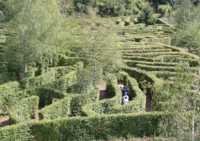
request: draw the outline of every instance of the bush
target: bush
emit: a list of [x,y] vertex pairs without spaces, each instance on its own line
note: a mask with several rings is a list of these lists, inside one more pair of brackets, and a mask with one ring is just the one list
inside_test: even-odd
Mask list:
[[[142,8],[143,6],[144,0],[107,0],[73,0],[74,4],[73,6],[68,6],[65,11],[67,12],[66,14],[68,14],[68,10],[69,11],[71,12],[69,13],[76,12],[88,14],[89,14],[89,9],[93,8],[92,9],[93,11],[102,16],[120,16],[127,15],[138,14]],[[74,10],[76,11],[73,11]]]
[[34,119],[38,119],[38,110],[39,102],[39,98],[35,96],[34,96],[27,98],[23,99],[10,107],[9,109],[9,113],[11,121],[15,123],[18,122],[30,121],[30,120]]
[[154,13],[154,11],[152,7],[147,3],[145,4],[144,5],[144,6],[140,13],[139,17],[138,18],[139,22],[143,22],[148,25],[151,25],[156,23],[157,21],[157,17]]

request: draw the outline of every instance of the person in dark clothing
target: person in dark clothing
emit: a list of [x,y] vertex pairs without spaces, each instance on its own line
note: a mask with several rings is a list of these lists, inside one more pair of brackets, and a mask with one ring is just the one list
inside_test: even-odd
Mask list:
[[128,95],[129,91],[129,89],[127,85],[126,84],[123,88],[123,96],[126,95]]

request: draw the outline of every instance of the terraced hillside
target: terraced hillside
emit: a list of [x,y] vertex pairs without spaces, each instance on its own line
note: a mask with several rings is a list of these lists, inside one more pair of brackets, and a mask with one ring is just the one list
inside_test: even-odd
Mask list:
[[[107,98],[99,100],[99,92],[96,88],[85,94],[81,94],[74,90],[77,78],[77,63],[71,66],[61,65],[48,68],[46,72],[41,75],[24,79],[20,83],[15,81],[6,83],[0,85],[0,114],[2,117],[9,117],[11,126],[0,128],[0,139],[3,141],[26,141],[30,140],[39,141],[76,141],[105,140],[109,140],[110,137],[121,138],[119,137],[127,138],[128,136],[141,137],[162,136],[163,131],[160,125],[161,121],[166,119],[166,121],[170,119],[172,115],[167,113],[153,111],[153,96],[161,90],[164,81],[169,81],[173,82],[173,78],[176,73],[176,66],[183,63],[192,66],[191,71],[196,72],[199,65],[199,58],[192,54],[188,53],[181,49],[170,46],[169,29],[164,26],[158,26],[140,27],[139,24],[134,26],[124,27],[120,29],[119,34],[121,40],[123,57],[125,65],[117,76],[110,75],[105,81],[107,82]],[[128,84],[130,91],[130,101],[128,105],[121,105],[122,93],[118,83],[120,81]],[[69,61],[67,56],[62,56],[62,61],[67,62]],[[168,128],[172,127],[170,122]],[[20,98],[15,95],[21,96]]]
[[[124,63],[126,64],[124,69],[133,77],[137,79],[138,83],[141,84],[140,88],[144,90],[142,82],[147,81],[146,84],[150,83],[151,88],[153,84],[155,88],[161,87],[163,82],[169,81],[169,82],[173,83],[174,77],[177,73],[177,67],[181,64],[190,66],[190,70],[195,74],[197,74],[199,67],[200,62],[199,61],[199,57],[193,54],[189,53],[183,49],[175,47],[170,45],[170,30],[168,27],[162,26],[153,27],[149,26],[150,27],[136,28],[126,28],[119,32],[123,46],[122,50]],[[157,92],[152,92],[152,90],[147,90],[145,96],[146,94],[146,101],[147,99],[146,108],[147,111],[151,111],[153,107],[152,104],[153,96]],[[149,77],[150,80],[138,77],[140,75],[144,75],[141,77]]]

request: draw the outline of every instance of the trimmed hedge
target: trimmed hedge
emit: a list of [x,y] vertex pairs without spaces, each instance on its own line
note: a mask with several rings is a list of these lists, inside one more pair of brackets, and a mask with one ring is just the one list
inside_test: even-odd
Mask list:
[[29,121],[33,119],[38,119],[38,114],[39,98],[37,96],[33,96],[28,98],[23,99],[10,107],[9,109],[9,113],[11,121],[15,123],[20,122]]
[[142,81],[146,81],[152,84],[153,87],[151,88],[153,89],[155,93],[160,91],[161,90],[163,85],[163,81],[162,80],[157,78],[156,76],[152,74],[139,69],[128,67],[124,67],[124,70],[131,76],[137,79],[138,82]]
[[[45,120],[38,122],[31,122],[28,124],[20,124],[3,128],[0,128],[0,137],[1,141],[34,141],[32,140],[41,141],[82,141],[99,140],[103,139],[105,140],[111,138],[109,137],[116,138],[136,137],[153,136],[158,136],[162,134],[163,130],[160,124],[163,120],[168,121],[172,118],[172,114],[163,113],[159,112],[153,112],[155,113],[131,114],[126,114],[103,116],[99,117],[79,118],[66,118],[54,120]],[[169,122],[167,126],[169,133],[173,125]]]
[[181,63],[167,62],[156,62],[142,61],[128,60],[124,61],[128,64],[127,65],[131,66],[135,66],[137,64],[145,65],[152,66],[167,66],[171,67],[176,66]]
[[5,114],[9,111],[7,111],[7,107],[8,105],[12,105],[12,102],[13,104],[16,100],[18,98],[22,95],[18,94],[21,92],[20,85],[19,83],[14,81],[15,82],[10,82],[0,85],[0,114]]
[[81,94],[76,96],[72,96],[71,100],[70,105],[71,116],[85,116],[86,114],[84,110],[83,109],[84,105],[85,105],[89,103],[96,102],[98,97],[97,92],[98,91],[94,90],[92,91],[88,94]]
[[42,119],[54,119],[64,117],[66,117],[70,115],[70,105],[71,97],[68,96],[61,100],[59,100],[44,108],[39,111],[40,117]]
[[49,87],[56,89],[59,89],[61,91],[66,92],[68,88],[72,87],[75,83],[76,85],[76,79],[77,81],[76,75],[76,71],[74,70],[75,71],[71,71],[66,74],[65,74],[62,76],[57,80],[50,84],[49,83]]
[[50,105],[52,103],[54,99],[60,99],[65,97],[63,96],[65,96],[63,92],[52,88],[50,88],[46,87],[48,88],[43,87],[45,88],[36,89],[35,91],[31,92],[32,94],[30,95],[36,95],[40,97],[39,106],[40,108],[46,106],[46,105]]
[[22,85],[25,89],[30,88],[32,89],[40,87],[43,85],[45,85],[56,80],[56,70],[53,69],[51,70],[50,71],[43,74],[37,77],[33,77],[27,78],[23,80],[22,81],[21,83]]
[[[126,138],[128,136],[140,137],[149,136],[157,136],[162,134],[162,130],[160,124],[161,121],[165,119],[167,121],[172,118],[170,114],[158,113],[145,113],[143,114],[125,114],[105,116],[98,117],[82,118],[61,119],[52,121],[45,121],[34,123],[32,125],[31,130],[35,140],[40,141],[84,141],[105,139],[105,140],[111,137],[119,138],[122,137]],[[170,129],[171,125],[169,124],[168,128]]]
[[176,67],[174,66],[161,66],[157,65],[159,66],[155,65],[156,66],[151,65],[137,64],[136,63],[136,67],[147,71],[172,71],[172,72],[176,71]]
[[133,98],[129,103],[128,105],[115,105],[113,108],[113,113],[123,113],[140,112],[145,111],[146,101],[146,97],[145,95],[139,87],[139,85],[137,81],[133,78],[129,76],[129,74],[125,72],[121,72],[121,75],[126,77],[126,78],[128,82],[129,87],[132,91],[132,94],[133,92],[135,96]]
[[2,128],[0,128],[0,140],[3,141],[32,141],[32,137],[30,129],[30,126],[26,124],[18,124],[16,125],[10,126]]
[[104,99],[100,101],[93,103],[95,102],[86,105],[84,106],[83,107],[83,111],[85,115],[90,116],[95,116],[101,114],[99,115],[104,114],[111,114],[113,109],[111,108],[115,105],[117,105],[121,104],[122,94],[121,90],[118,85],[117,82],[116,78],[112,79],[114,80],[108,80],[111,82],[109,82],[107,87],[108,89],[108,94],[112,96],[108,99]]
[[154,57],[164,55],[180,55],[184,56],[185,54],[180,53],[182,52],[159,52],[151,53],[153,52],[150,52],[146,53],[125,53],[122,55],[127,56],[135,56],[150,57]]

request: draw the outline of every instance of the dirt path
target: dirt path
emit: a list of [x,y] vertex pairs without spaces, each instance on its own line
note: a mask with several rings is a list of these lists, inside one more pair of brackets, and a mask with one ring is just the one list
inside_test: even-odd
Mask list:
[[105,80],[101,80],[97,86],[99,90],[99,93],[100,97],[98,98],[103,99],[107,97],[107,84]]
[[6,117],[0,117],[0,127],[5,126],[10,124],[10,120],[8,116],[4,116]]

